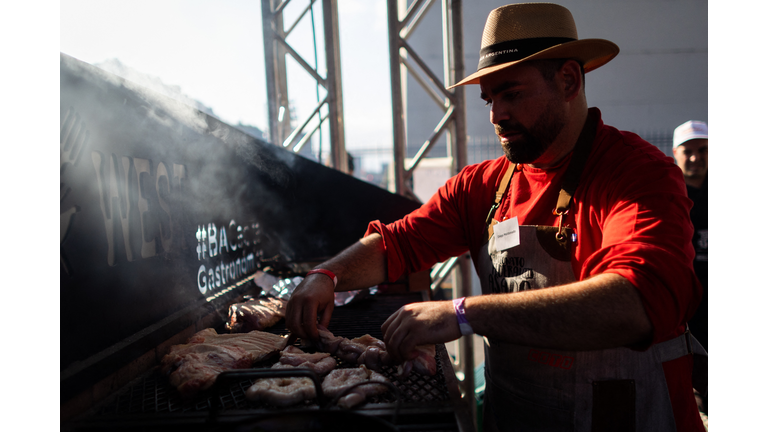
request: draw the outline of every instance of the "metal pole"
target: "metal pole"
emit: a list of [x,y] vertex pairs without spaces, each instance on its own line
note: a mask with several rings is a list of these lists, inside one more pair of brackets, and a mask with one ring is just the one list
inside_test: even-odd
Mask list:
[[277,74],[275,60],[275,44],[273,36],[273,32],[272,9],[271,0],[262,0],[262,28],[263,32],[264,48],[268,104],[268,112],[270,141],[276,145],[280,145],[279,134],[279,130],[277,121],[278,115],[278,104],[272,102],[277,100],[276,88],[275,83]]
[[[477,418],[476,408],[474,370],[475,370],[474,357],[473,335],[463,336],[458,340],[459,360],[459,365],[464,377],[461,383],[464,393],[465,402],[470,410],[473,419]],[[471,273],[473,270],[470,260],[469,254],[466,254],[459,258],[458,267],[458,289],[459,295],[453,298],[472,296],[472,286]]]
[[393,144],[395,192],[402,195],[405,189],[404,179],[405,175],[404,165],[406,141],[405,118],[403,88],[401,71],[399,34],[400,30],[398,0],[387,0],[389,44],[390,70],[393,118]]
[[331,145],[331,163],[334,168],[345,173],[348,171],[348,160],[345,145],[341,76],[339,30],[337,0],[323,0],[323,12],[327,74],[326,74],[329,114],[329,121]]
[[[448,85],[454,84],[464,76],[463,49],[463,31],[462,8],[461,0],[445,0],[444,9],[446,15],[444,25],[445,53],[446,63],[445,78]],[[455,112],[455,117],[452,123],[453,163],[455,175],[467,164],[467,148],[465,91],[463,86],[453,89],[454,96],[453,101]],[[471,413],[471,419],[477,419],[477,408],[475,396],[474,361],[473,336],[463,336],[458,340],[459,358],[459,366],[464,376],[462,383],[465,398]],[[472,282],[471,275],[473,271],[469,254],[459,257],[458,268],[458,297],[472,296]]]
[[[451,32],[453,44],[452,45],[453,51],[451,56],[452,62],[451,76],[448,82],[452,85],[464,77],[463,30],[462,0],[449,0],[450,4]],[[455,147],[455,157],[456,173],[468,164],[467,149],[467,136],[466,115],[465,92],[464,85],[454,89],[454,95],[455,117],[454,123],[455,133],[454,139]]]
[[270,139],[274,145],[280,145],[290,132],[290,110],[288,99],[285,58],[285,49],[276,41],[275,34],[284,37],[283,21],[282,14],[273,12],[273,0],[262,0],[262,24],[264,43],[268,104]]
[[[452,85],[464,77],[463,29],[462,0],[449,0],[449,21],[451,30],[449,33],[452,41],[450,58],[451,60],[448,83]],[[454,89],[454,101],[455,115],[453,123],[454,163],[456,174],[467,165],[467,140],[465,90],[464,85]],[[464,384],[473,419],[477,419],[477,407],[475,398],[474,361],[474,354],[473,337],[461,337],[459,348],[463,362],[462,367],[465,379]],[[459,271],[461,283],[460,287],[461,297],[472,296],[472,282],[471,275],[474,270],[470,262],[470,257],[467,253],[459,263]]]

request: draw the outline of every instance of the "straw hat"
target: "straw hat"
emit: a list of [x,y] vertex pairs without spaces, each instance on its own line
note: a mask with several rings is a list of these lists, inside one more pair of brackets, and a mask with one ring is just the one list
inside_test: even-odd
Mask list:
[[478,70],[449,88],[470,84],[479,84],[480,77],[525,61],[537,59],[573,59],[581,63],[586,73],[607,63],[619,53],[618,45],[603,39],[585,39],[579,40],[574,20],[569,10],[562,6],[550,3],[522,3],[503,6],[493,10],[489,15],[483,32]]

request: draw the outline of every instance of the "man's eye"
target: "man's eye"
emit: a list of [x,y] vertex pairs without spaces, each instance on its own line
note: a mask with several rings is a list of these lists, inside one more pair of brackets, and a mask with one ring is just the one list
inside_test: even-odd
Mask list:
[[485,101],[485,106],[488,106],[492,104],[493,103],[489,100],[485,100],[484,103]]

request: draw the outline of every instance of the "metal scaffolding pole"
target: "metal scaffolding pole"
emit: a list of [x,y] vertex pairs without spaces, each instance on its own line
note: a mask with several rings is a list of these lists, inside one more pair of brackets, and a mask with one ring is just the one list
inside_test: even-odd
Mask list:
[[[415,194],[409,184],[415,169],[444,131],[446,133],[447,153],[452,159],[452,173],[457,174],[467,163],[467,141],[464,87],[449,90],[445,90],[464,76],[462,4],[461,0],[442,0],[443,80],[438,78],[409,44],[407,40],[435,0],[413,0],[409,7],[406,0],[387,0],[394,145],[394,184],[396,193],[414,198]],[[408,73],[412,74],[415,80],[442,109],[445,114],[436,126],[433,133],[423,144],[409,165],[405,165],[407,142],[407,93],[406,88]],[[472,418],[476,418],[476,406],[474,394],[474,364],[473,341],[471,336],[462,336],[458,342],[459,347],[455,364],[464,400],[472,414]],[[446,276],[451,267],[455,272],[453,292],[454,298],[472,295],[471,266],[469,254],[456,258],[433,270],[433,292]]]
[[[340,59],[340,51],[337,0],[322,0],[323,22],[323,31],[326,66],[327,71],[324,76],[295,50],[287,41],[287,37],[296,26],[307,14],[318,0],[311,0],[291,25],[285,28],[283,12],[292,0],[262,0],[262,14],[270,132],[270,138],[273,144],[291,148],[297,153],[314,132],[322,133],[321,125],[325,122],[329,129],[331,141],[330,162],[332,167],[346,173],[348,161],[345,147]],[[286,56],[290,56],[327,92],[327,96],[323,99],[312,113],[293,130],[290,124],[291,116],[289,102],[286,63]],[[315,115],[317,126],[309,130],[304,131]],[[327,113],[321,111],[325,105]]]
[[[444,62],[443,79],[438,77],[406,41],[429,9],[438,0],[415,0],[408,6],[404,0],[387,0],[388,16],[390,67],[393,119],[395,192],[402,195],[416,197],[408,184],[417,165],[429,151],[442,133],[446,132],[447,153],[453,160],[453,173],[455,174],[466,165],[466,116],[463,87],[451,91],[445,89],[463,77],[463,62],[461,0],[442,0],[442,19]],[[422,86],[429,96],[439,104],[444,113],[433,134],[422,145],[416,156],[409,166],[405,166],[407,142],[407,76],[412,76]]]

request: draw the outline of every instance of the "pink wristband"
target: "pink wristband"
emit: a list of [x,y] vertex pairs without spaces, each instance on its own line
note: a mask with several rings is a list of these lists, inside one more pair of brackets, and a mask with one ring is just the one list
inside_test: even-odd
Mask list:
[[471,326],[468,322],[466,318],[464,305],[465,297],[461,297],[453,300],[454,309],[456,313],[457,319],[460,329],[462,335],[468,335],[475,334]]
[[312,274],[322,274],[327,276],[332,280],[334,284],[334,289],[337,285],[338,281],[338,279],[334,273],[329,270],[323,269],[313,269],[307,273],[307,277],[308,276]]

